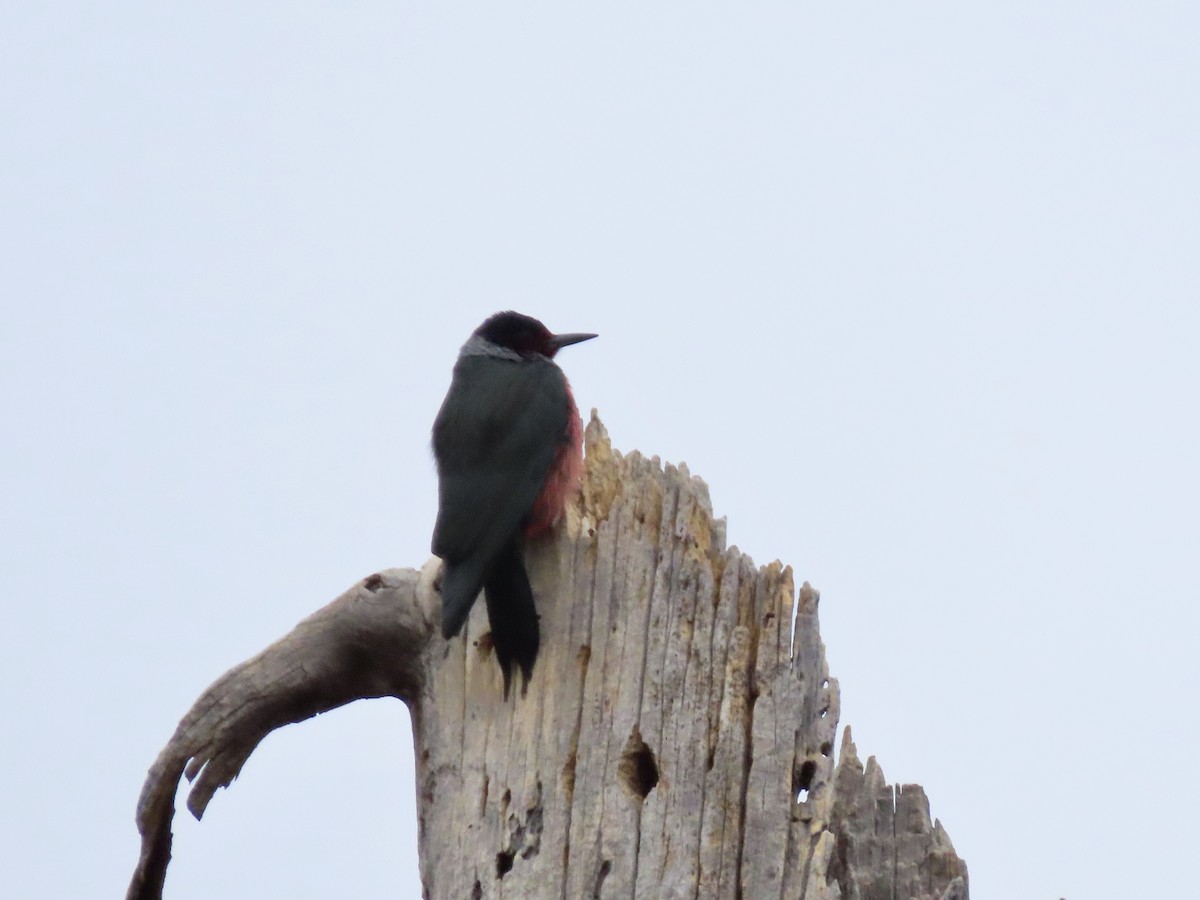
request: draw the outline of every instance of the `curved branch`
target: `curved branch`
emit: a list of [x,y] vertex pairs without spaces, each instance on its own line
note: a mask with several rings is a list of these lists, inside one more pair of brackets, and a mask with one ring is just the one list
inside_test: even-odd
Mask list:
[[438,620],[432,582],[438,567],[434,559],[423,570],[387,569],[363,579],[331,603],[298,624],[289,634],[222,676],[206,690],[187,713],[149,771],[137,806],[137,824],[142,837],[140,858],[127,893],[127,900],[159,900],[171,851],[175,791],[182,774],[193,784],[187,801],[190,812],[199,820],[216,790],[231,783],[260,741],[274,729],[315,716],[357,699],[394,696],[411,705],[423,687],[424,650]]

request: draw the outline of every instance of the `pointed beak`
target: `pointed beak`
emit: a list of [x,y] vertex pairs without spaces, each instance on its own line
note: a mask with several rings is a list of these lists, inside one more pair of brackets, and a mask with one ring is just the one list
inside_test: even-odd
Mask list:
[[597,334],[585,333],[567,333],[552,335],[549,342],[556,350],[566,346],[592,339],[598,336]]

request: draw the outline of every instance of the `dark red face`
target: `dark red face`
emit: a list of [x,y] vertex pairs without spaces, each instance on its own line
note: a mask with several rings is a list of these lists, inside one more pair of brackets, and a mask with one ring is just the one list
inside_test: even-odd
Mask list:
[[491,316],[475,331],[476,335],[492,343],[527,357],[539,355],[552,359],[560,347],[552,341],[553,335],[539,320],[511,311],[504,311]]

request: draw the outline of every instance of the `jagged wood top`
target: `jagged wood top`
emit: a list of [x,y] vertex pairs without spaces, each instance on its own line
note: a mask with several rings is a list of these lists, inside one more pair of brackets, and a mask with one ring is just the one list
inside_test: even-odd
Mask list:
[[527,561],[542,622],[543,648],[527,696],[504,704],[481,608],[474,611],[462,638],[444,642],[438,633],[437,560],[415,570],[384,570],[363,580],[256,657],[232,669],[203,694],[151,769],[137,812],[144,848],[128,897],[159,898],[170,852],[174,789],[181,774],[195,780],[187,805],[198,818],[218,787],[228,785],[268,731],[362,697],[397,696],[412,710],[416,749],[422,882],[427,897],[747,897],[966,897],[966,871],[918,787],[888,788],[872,758],[863,769],[847,733],[836,774],[832,756],[838,718],[838,687],[829,676],[817,624],[818,594],[806,584],[794,592],[791,569],[777,562],[761,568],[725,541],[725,522],[713,518],[707,488],[684,467],[615,452],[594,411],[586,432],[585,490],[557,534],[528,548]]

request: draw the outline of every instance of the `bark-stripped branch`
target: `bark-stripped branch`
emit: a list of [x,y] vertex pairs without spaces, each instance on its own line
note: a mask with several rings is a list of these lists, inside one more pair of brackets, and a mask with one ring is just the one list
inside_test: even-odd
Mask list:
[[171,848],[175,793],[181,775],[193,783],[187,801],[189,809],[199,820],[216,790],[230,784],[261,740],[276,728],[312,717],[358,699],[393,696],[411,704],[422,688],[422,654],[437,620],[429,568],[424,574],[410,569],[389,569],[365,578],[259,654],[226,672],[204,692],[181,722],[149,772],[137,808],[137,824],[142,837],[141,853],[126,900],[158,900],[161,895]]

